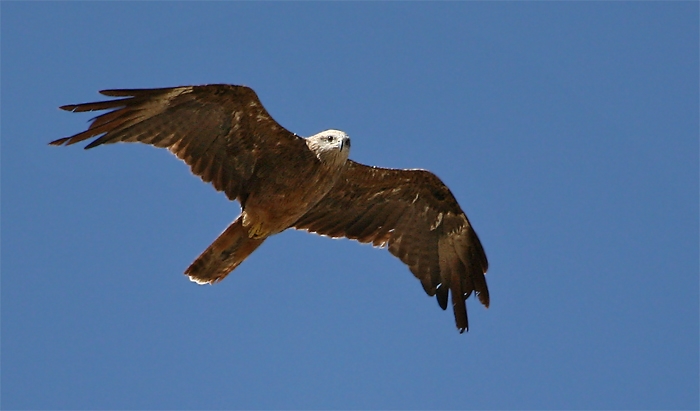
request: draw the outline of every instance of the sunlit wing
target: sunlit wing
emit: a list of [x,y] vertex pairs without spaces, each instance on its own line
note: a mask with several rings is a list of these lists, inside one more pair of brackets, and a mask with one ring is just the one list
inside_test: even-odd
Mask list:
[[265,109],[252,89],[244,86],[222,85],[205,85],[155,89],[103,90],[102,95],[123,98],[106,101],[62,106],[64,110],[76,112],[110,110],[94,118],[86,131],[51,142],[52,145],[68,145],[96,137],[86,148],[120,142],[139,142],[168,149],[188,164],[193,172],[206,182],[211,182],[217,190],[225,192],[229,199],[245,200],[246,184],[251,177],[257,163],[274,165],[275,157],[282,152],[288,155],[296,150],[307,151],[304,141],[275,122]]
[[451,291],[453,309],[457,326],[462,331],[468,329],[468,323],[465,300],[474,291],[485,306],[489,306],[489,295],[484,274],[488,268],[488,262],[480,242],[463,211],[450,191],[434,174],[424,170],[400,170],[371,167],[350,161],[347,170],[331,192],[293,225],[296,228],[332,237],[345,237],[378,246],[388,246],[389,251],[407,265],[411,271],[421,282],[427,294],[436,296],[440,306],[446,310],[449,289]]

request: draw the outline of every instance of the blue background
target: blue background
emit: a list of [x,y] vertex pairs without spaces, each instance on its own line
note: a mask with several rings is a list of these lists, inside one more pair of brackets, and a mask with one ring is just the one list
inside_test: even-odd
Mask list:
[[[263,408],[484,409],[698,408],[698,2],[359,3],[2,3],[2,409],[212,409]],[[481,237],[491,264],[487,277],[493,301],[488,310],[469,299],[470,333],[457,334],[451,313],[441,311],[403,264],[382,249],[290,231],[271,238],[221,284],[197,287],[181,273],[238,214],[239,207],[189,173],[188,168],[163,149],[127,144],[90,149],[48,147],[47,142],[83,130],[90,115],[61,112],[58,105],[98,100],[99,89],[173,86],[206,83],[244,84],[254,88],[275,120],[302,136],[337,127],[353,137],[351,158],[364,164],[433,170],[451,188]]]

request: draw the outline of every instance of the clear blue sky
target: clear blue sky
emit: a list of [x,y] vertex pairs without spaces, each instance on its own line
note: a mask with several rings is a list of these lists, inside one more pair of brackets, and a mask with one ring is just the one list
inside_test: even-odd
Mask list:
[[[437,409],[669,409],[698,407],[698,49],[698,2],[262,3],[2,2],[2,409],[304,409],[308,408]],[[449,185],[480,235],[491,264],[487,277],[493,303],[488,310],[469,299],[470,332],[459,335],[450,312],[442,312],[404,265],[383,249],[291,231],[271,238],[221,284],[197,287],[181,273],[239,213],[239,207],[191,174],[186,166],[164,150],[125,144],[93,149],[48,147],[47,142],[83,130],[91,116],[60,112],[58,105],[97,100],[99,89],[173,86],[205,83],[245,84],[254,88],[275,120],[301,136],[329,128],[344,129],[353,139],[351,158],[369,165],[431,169]]]

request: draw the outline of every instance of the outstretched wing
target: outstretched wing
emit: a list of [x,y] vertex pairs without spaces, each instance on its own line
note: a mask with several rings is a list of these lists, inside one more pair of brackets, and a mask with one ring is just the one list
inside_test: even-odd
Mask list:
[[216,189],[225,193],[230,200],[238,199],[244,202],[248,191],[246,184],[250,179],[257,164],[274,164],[274,159],[280,152],[289,155],[297,149],[302,157],[307,149],[303,139],[285,129],[271,118],[252,89],[244,86],[224,85],[206,85],[153,89],[104,90],[99,93],[107,96],[124,98],[106,101],[62,106],[64,110],[76,112],[111,110],[94,118],[86,131],[51,142],[52,145],[70,145],[94,137],[98,137],[84,148],[88,149],[103,144],[122,142],[139,142],[168,149],[189,165],[193,173],[206,182],[211,182]]
[[453,308],[457,327],[462,332],[468,328],[468,323],[465,300],[474,291],[485,307],[489,306],[489,294],[484,274],[488,267],[487,259],[478,237],[451,192],[436,175],[424,170],[401,170],[370,167],[349,160],[349,165],[337,184],[322,200],[294,224],[295,228],[333,237],[345,237],[378,246],[388,245],[389,251],[407,265],[411,271],[421,282],[427,294],[436,296],[441,309],[447,309],[448,290],[451,290]]

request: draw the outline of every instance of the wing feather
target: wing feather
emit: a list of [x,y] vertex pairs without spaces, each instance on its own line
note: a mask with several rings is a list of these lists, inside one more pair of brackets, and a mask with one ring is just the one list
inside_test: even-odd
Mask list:
[[439,306],[445,310],[451,293],[456,325],[462,331],[469,329],[465,301],[472,292],[476,292],[481,303],[489,307],[489,294],[484,274],[488,268],[487,259],[479,240],[467,218],[449,189],[433,174],[424,170],[401,170],[372,167],[349,161],[349,165],[337,184],[325,197],[294,224],[295,228],[333,237],[345,237],[378,246],[388,246],[388,251],[401,260],[420,281],[426,293],[437,298]]
[[70,145],[92,138],[96,138],[84,148],[89,149],[100,145],[121,142],[140,142],[162,148],[166,148],[189,165],[193,173],[206,182],[211,182],[217,190],[224,191],[230,199],[240,199],[247,194],[242,192],[253,173],[256,163],[264,163],[273,159],[282,151],[289,153],[308,151],[303,140],[276,123],[267,112],[253,90],[245,86],[222,85],[207,85],[152,89],[102,90],[101,94],[112,97],[125,97],[113,100],[61,106],[64,110],[76,112],[110,110],[94,118],[87,130],[72,136],[52,141],[51,145]]
[[371,242],[375,239],[380,228],[385,225],[392,212],[391,208],[385,204],[374,206],[371,212],[366,213],[360,221],[355,225],[363,227],[357,232],[356,239],[359,241],[364,243]]

